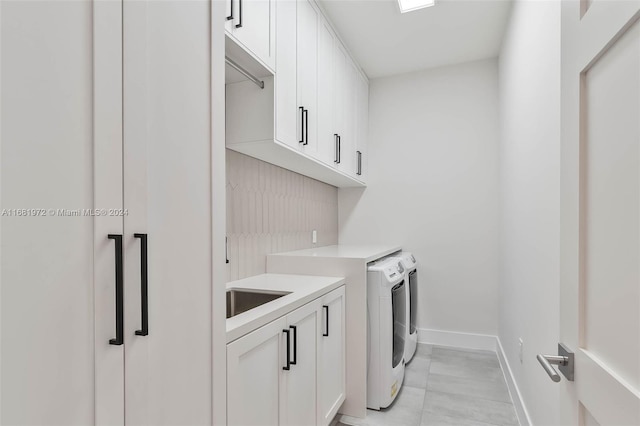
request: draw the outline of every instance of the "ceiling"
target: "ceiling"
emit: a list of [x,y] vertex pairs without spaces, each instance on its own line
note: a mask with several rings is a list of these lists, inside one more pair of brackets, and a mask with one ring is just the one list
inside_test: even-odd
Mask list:
[[401,14],[396,0],[319,0],[340,36],[368,76],[374,78],[410,72],[435,67],[493,57],[497,57],[510,12],[511,4],[510,0],[436,0],[435,6]]

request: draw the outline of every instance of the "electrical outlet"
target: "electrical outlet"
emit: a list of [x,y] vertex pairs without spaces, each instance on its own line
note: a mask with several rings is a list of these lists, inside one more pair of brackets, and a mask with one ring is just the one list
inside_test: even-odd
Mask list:
[[317,243],[317,232],[318,231],[314,230],[312,232],[312,243],[315,244]]
[[519,347],[519,357],[520,363],[523,363],[523,340],[521,337],[518,339]]

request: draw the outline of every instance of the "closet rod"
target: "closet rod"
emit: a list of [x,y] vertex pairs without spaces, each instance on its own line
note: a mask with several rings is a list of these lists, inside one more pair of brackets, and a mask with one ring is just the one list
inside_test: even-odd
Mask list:
[[261,80],[254,76],[248,71],[234,61],[228,57],[225,57],[225,59],[226,63],[248,78],[250,80],[262,89],[264,89],[264,81]]

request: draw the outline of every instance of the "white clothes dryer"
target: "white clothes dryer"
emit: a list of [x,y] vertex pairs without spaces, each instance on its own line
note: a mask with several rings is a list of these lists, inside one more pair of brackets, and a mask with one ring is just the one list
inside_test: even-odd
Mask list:
[[389,406],[394,400],[401,388],[404,377],[404,341],[406,333],[406,286],[405,277],[398,260],[386,258],[369,264],[367,276],[368,337],[367,407],[378,410]]
[[406,293],[407,300],[406,305],[406,325],[405,347],[404,354],[405,362],[409,363],[414,355],[417,347],[417,325],[418,285],[417,263],[415,257],[409,252],[400,252],[402,253],[390,255],[389,258],[401,262],[404,269],[405,276],[405,280],[407,284]]

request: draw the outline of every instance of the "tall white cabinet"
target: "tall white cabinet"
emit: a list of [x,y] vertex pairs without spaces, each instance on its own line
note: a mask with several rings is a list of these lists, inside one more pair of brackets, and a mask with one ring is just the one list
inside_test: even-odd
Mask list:
[[[96,410],[103,408],[111,412],[110,423],[122,423],[124,375],[112,377],[104,370],[124,370],[124,348],[107,345],[114,331],[114,248],[107,234],[122,232],[122,218],[56,215],[58,209],[92,208],[95,204],[122,209],[122,187],[108,177],[121,174],[121,96],[115,89],[121,84],[117,46],[121,30],[119,8],[106,5],[94,11],[90,2],[70,2],[62,6],[49,1],[35,6],[26,2],[2,2],[0,13],[0,36],[2,43],[2,89],[0,153],[0,216],[1,362],[0,424],[92,424]],[[95,407],[94,396],[99,391],[102,407]],[[94,73],[93,61],[103,66]],[[103,163],[93,162],[98,155]],[[94,99],[100,103],[94,110]]]
[[[125,408],[127,424],[208,424],[211,417],[211,199],[211,162],[209,68],[209,19],[207,2],[198,2],[182,5],[178,2],[125,2],[124,17],[124,207],[130,210],[124,218],[125,284]],[[148,279],[148,299],[142,298],[144,279]],[[148,315],[148,334],[144,335],[145,311]],[[188,22],[194,33],[185,32],[184,22]],[[145,233],[149,241],[146,256],[144,250]]]
[[210,104],[210,10],[206,2],[95,2],[3,2],[1,6],[2,68],[1,215],[1,376],[0,424],[212,424],[212,234]]

